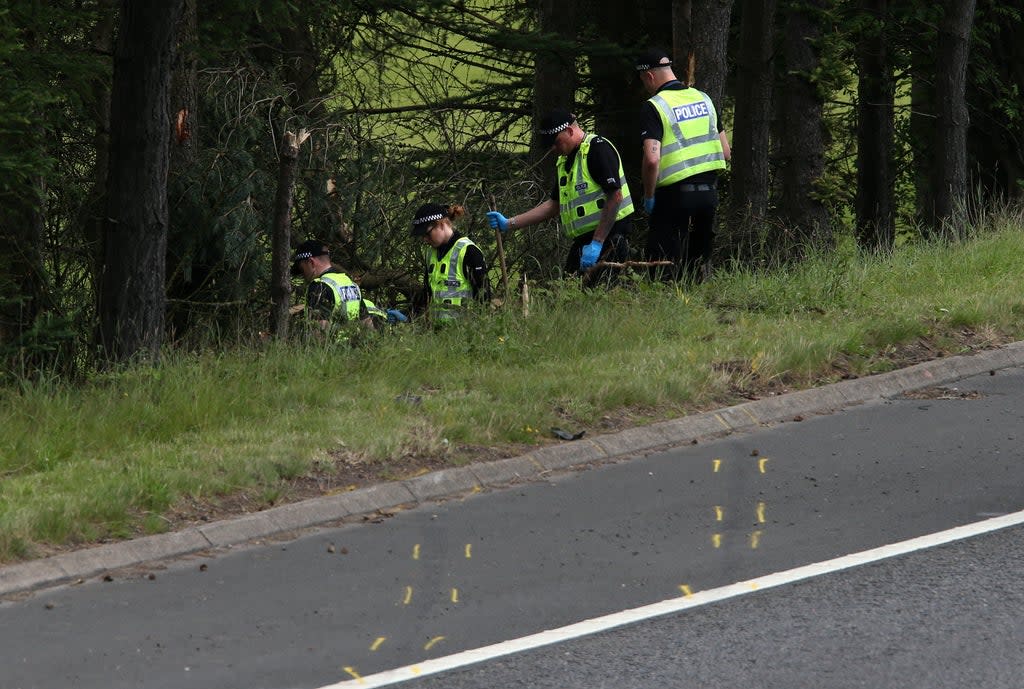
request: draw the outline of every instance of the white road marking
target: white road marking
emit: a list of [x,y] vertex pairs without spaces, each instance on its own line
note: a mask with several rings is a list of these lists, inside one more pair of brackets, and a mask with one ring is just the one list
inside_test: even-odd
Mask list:
[[320,689],[339,689],[384,687],[431,674],[435,674],[501,657],[606,631],[614,628],[791,583],[966,539],[1024,523],[1024,510],[982,521],[817,563],[807,565],[741,582],[591,619],[566,626],[431,660],[321,687]]

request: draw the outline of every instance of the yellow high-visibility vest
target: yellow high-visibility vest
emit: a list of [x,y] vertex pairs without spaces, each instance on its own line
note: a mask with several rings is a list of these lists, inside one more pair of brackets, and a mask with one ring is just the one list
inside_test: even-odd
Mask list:
[[357,284],[346,274],[338,271],[328,270],[312,282],[322,282],[330,287],[334,295],[334,309],[332,315],[345,320],[358,320],[360,316],[361,291]]
[[431,292],[431,312],[434,318],[443,320],[455,318],[459,309],[472,299],[472,285],[464,275],[463,266],[466,247],[477,246],[468,237],[460,237],[444,256],[438,257],[436,251],[430,246],[427,250],[427,257],[429,273],[428,281]]
[[657,188],[668,185],[702,172],[724,169],[726,165],[723,147],[719,136],[717,114],[710,97],[693,87],[679,90],[665,89],[649,99],[656,109],[661,119],[663,130]]
[[[560,176],[559,183],[560,218],[566,234],[569,238],[574,238],[596,228],[599,223],[601,212],[606,199],[605,191],[592,179],[587,164],[587,157],[591,143],[596,136],[589,133],[581,143],[571,172],[567,175],[562,175],[566,161],[566,156],[559,156],[556,167]],[[630,215],[634,208],[620,157],[618,173],[623,197],[616,214],[616,220],[620,220]],[[605,140],[619,154],[612,143],[605,138]]]

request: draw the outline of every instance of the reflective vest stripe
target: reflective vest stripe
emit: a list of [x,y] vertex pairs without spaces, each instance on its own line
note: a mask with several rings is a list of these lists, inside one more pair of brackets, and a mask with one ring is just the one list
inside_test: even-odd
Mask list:
[[448,288],[435,293],[435,297],[446,298],[467,298],[472,296],[472,289],[462,276],[461,265],[464,248],[472,242],[468,238],[464,237],[458,240],[449,253],[447,278],[444,282],[444,287]]
[[381,308],[376,306],[372,301],[365,299],[363,301],[367,309],[368,314],[372,316],[383,318],[387,318],[387,314],[385,310]]
[[715,161],[724,160],[724,157],[717,154],[707,154],[709,155],[696,157],[689,160],[680,162],[670,166],[659,172],[659,175],[663,175],[667,177],[671,175],[697,165],[701,165]]

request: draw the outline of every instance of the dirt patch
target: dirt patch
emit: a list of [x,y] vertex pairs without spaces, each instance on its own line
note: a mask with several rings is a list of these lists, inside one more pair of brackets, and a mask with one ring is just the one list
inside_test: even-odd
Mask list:
[[976,391],[959,390],[955,388],[940,387],[932,387],[905,393],[898,397],[902,399],[921,400],[951,400],[955,399],[964,400],[970,400],[981,399],[984,395]]

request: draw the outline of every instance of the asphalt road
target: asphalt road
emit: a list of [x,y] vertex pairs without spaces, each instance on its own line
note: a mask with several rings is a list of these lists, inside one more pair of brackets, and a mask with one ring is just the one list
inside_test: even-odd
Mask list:
[[529,687],[533,689],[736,689],[829,689],[898,687],[928,689],[1019,689],[1024,683],[1024,556],[1021,549],[1024,528],[1018,527],[944,546],[657,619],[401,684],[406,689],[472,689],[502,687]]
[[[52,588],[0,603],[0,687],[316,688],[374,673],[821,561],[1024,509],[1024,369],[967,378],[926,399],[895,398],[583,471],[398,513],[379,522],[318,530],[301,538],[118,572],[110,581]],[[708,606],[410,683],[404,686],[795,686],[960,686],[968,669],[987,687],[1019,687],[1024,646],[1020,530],[1016,528]]]

